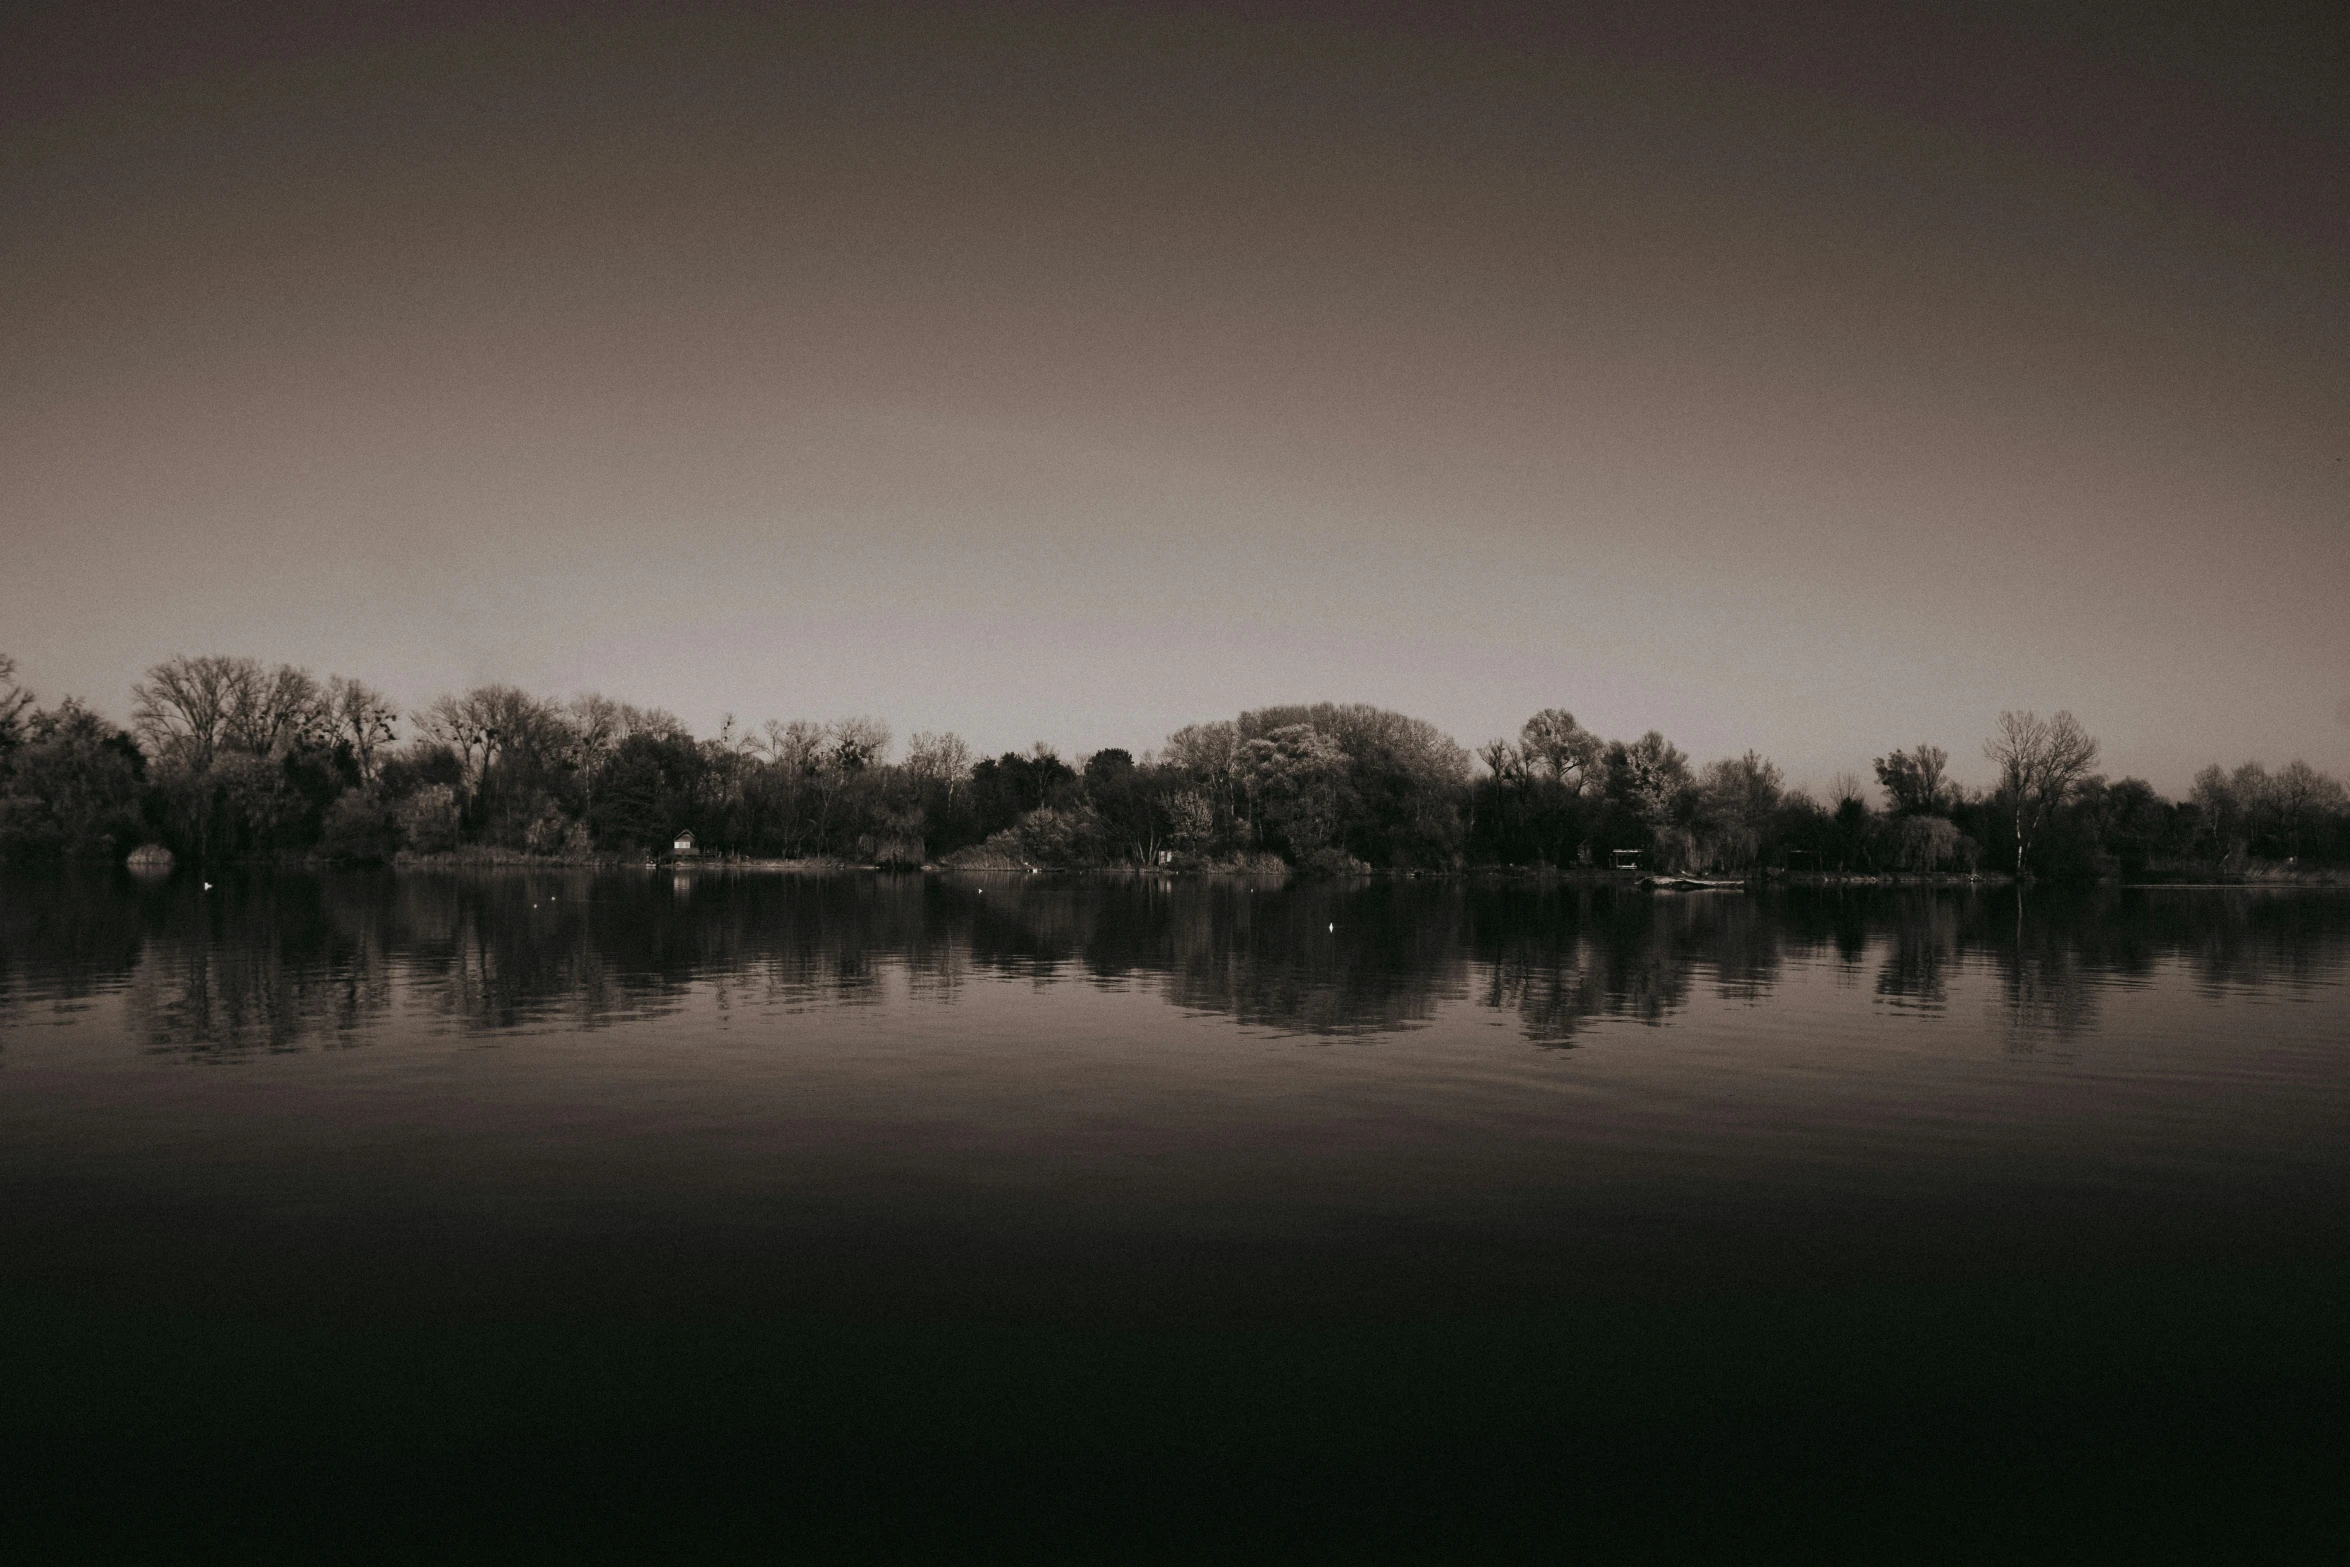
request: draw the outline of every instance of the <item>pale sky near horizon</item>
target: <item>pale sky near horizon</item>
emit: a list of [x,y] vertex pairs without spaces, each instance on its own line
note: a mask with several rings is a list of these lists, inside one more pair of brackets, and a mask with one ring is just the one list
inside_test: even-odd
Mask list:
[[102,8],[61,8],[0,41],[0,645],[45,700],[73,693],[122,718],[139,671],[171,653],[234,652],[367,678],[407,704],[487,680],[669,707],[692,724],[873,713],[898,733],[953,728],[979,747],[1155,748],[1175,726],[1277,701],[1365,700],[1427,718],[1471,747],[1554,705],[1611,737],[1658,728],[1700,761],[1754,747],[1818,784],[1898,745],[1943,744],[1966,779],[2000,708],[2072,709],[2105,744],[2104,768],[2178,791],[2204,761],[2350,764],[2350,143],[2336,33],[2139,31],[2085,8],[1633,9],[1565,27],[1490,8],[1279,6],[796,11],[787,23],[703,10],[282,14],[223,35]]

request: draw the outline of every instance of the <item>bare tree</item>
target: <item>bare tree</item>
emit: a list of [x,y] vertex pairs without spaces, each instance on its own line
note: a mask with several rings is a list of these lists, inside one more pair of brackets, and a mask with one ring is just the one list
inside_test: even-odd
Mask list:
[[2216,854],[2223,857],[2230,853],[2241,814],[2227,775],[2218,765],[2205,766],[2194,778],[2189,797],[2198,814],[2203,829],[2212,841]]
[[459,757],[465,786],[470,794],[485,773],[494,744],[486,727],[486,719],[468,696],[443,695],[429,707],[410,716],[422,738],[448,748]]
[[1226,775],[1238,742],[1234,724],[1228,721],[1188,725],[1169,736],[1166,746],[1166,757],[1188,775],[1200,781],[1219,779]]
[[559,714],[519,689],[508,685],[487,685],[456,696],[443,696],[425,711],[411,716],[425,737],[449,747],[460,759],[469,791],[479,791],[497,762],[509,756],[528,753],[544,760],[569,733]]
[[1754,863],[1771,819],[1782,799],[1784,778],[1780,768],[1751,749],[1742,756],[1710,763],[1699,777],[1702,810],[1718,834],[1717,856],[1729,868],[1742,869]]
[[2345,793],[2341,783],[2298,758],[2277,773],[2270,785],[2270,798],[2287,841],[2288,855],[2298,858],[2304,833],[2324,816],[2341,811]]
[[13,657],[0,653],[0,753],[10,749],[21,740],[24,716],[34,705],[34,693],[18,684],[16,677],[16,663]]
[[1930,811],[1947,803],[1950,787],[1946,779],[1948,753],[1941,747],[1921,743],[1913,754],[1915,770],[1922,798]]
[[1494,778],[1514,787],[1522,786],[1529,772],[1529,764],[1525,752],[1517,745],[1505,739],[1497,738],[1486,742],[1477,749],[1476,755],[1483,761]]
[[373,782],[377,774],[379,753],[396,740],[395,722],[400,714],[388,697],[358,680],[335,675],[327,683],[321,700],[326,730],[335,742],[348,745],[362,784]]
[[839,720],[831,726],[832,758],[834,763],[843,773],[858,773],[879,765],[886,760],[892,737],[889,727],[880,720],[869,717],[852,717]]
[[587,693],[574,698],[564,709],[563,716],[568,733],[571,760],[585,777],[592,778],[626,733],[622,705],[597,693]]
[[167,756],[198,771],[209,768],[223,751],[277,759],[324,736],[327,709],[316,680],[306,671],[286,664],[267,669],[252,658],[180,655],[151,667],[143,680],[134,685],[133,728],[159,757]]
[[944,789],[947,804],[951,809],[975,759],[968,745],[958,734],[922,732],[911,736],[906,766],[915,778],[925,784],[936,783]]
[[250,660],[239,660],[246,670],[236,689],[238,699],[229,716],[226,739],[234,749],[258,757],[277,759],[322,737],[324,705],[318,682],[305,670],[285,664],[267,670]]
[[133,685],[133,729],[157,756],[175,757],[197,772],[208,768],[224,744],[243,691],[259,673],[252,660],[217,656],[192,657],[179,655],[150,667],[145,678]]
[[[592,813],[606,765],[624,741],[638,733],[670,738],[685,734],[683,723],[663,709],[643,709],[591,692],[576,697],[560,708],[545,704],[539,708],[536,721],[544,760],[570,765],[578,774],[583,800],[583,815]],[[747,751],[753,743],[746,736],[740,743]]]
[[2281,830],[2277,808],[2275,781],[2259,761],[2246,761],[2229,775],[2229,792],[2236,806],[2238,829],[2248,848],[2264,834]]
[[798,719],[786,724],[770,719],[763,727],[765,746],[771,762],[793,777],[812,777],[823,768],[826,745],[825,726]]
[[758,748],[758,738],[745,727],[740,727],[732,711],[723,714],[719,732],[710,744],[716,748],[717,753],[738,762],[756,755]]
[[2001,768],[2001,788],[2014,808],[2018,875],[2026,874],[2031,843],[2097,760],[2099,745],[2067,710],[2044,722],[2035,712],[2001,712],[1995,735],[1984,743],[1984,755]]

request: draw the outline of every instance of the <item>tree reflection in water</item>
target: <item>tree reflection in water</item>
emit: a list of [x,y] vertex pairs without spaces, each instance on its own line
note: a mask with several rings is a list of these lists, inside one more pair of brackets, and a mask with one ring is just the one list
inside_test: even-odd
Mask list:
[[1958,965],[1962,925],[1975,899],[1917,893],[1894,899],[1885,923],[1889,927],[1886,951],[1875,980],[1876,995],[1890,1007],[1938,1015],[1947,1007],[1949,983]]
[[1464,1001],[1507,1015],[1533,1044],[1571,1047],[1599,1022],[1664,1025],[1702,993],[1731,1004],[1765,1003],[1798,962],[1862,976],[1874,964],[1874,999],[1893,1013],[1943,1014],[1960,975],[1979,968],[1994,976],[1993,1023],[2014,1049],[2094,1029],[2105,992],[2177,968],[2199,994],[2310,986],[2341,967],[2350,938],[2350,899],[2326,893],[1819,889],[1677,896],[1563,882],[1403,879],[1301,884],[1159,877],[531,873],[249,873],[142,883],[121,874],[74,872],[0,879],[0,1022],[20,1025],[118,990],[144,1047],[194,1060],[358,1043],[393,1018],[441,1032],[591,1029],[677,1010],[702,986],[720,1005],[783,1012],[883,1002],[897,985],[913,1004],[953,1005],[977,978],[1150,990],[1191,1011],[1302,1037],[1373,1036],[1425,1026],[1445,1005]]

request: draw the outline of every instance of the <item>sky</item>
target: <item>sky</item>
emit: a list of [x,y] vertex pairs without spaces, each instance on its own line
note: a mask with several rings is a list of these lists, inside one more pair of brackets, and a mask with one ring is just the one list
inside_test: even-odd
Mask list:
[[2178,792],[2206,761],[2350,765],[2350,54],[2343,29],[2230,6],[2190,23],[2077,6],[1524,8],[1460,5],[261,9],[62,7],[20,14],[0,37],[0,645],[44,700],[74,694],[123,719],[139,672],[174,653],[235,652],[364,678],[410,706],[486,681],[668,707],[695,727],[873,713],[898,732],[954,729],[980,748],[1155,748],[1174,727],[1280,701],[1366,701],[1423,717],[1471,747],[1555,706],[1611,737],[1659,729],[1699,760],[1755,748],[1818,784],[1901,745],[1940,743],[1968,781],[2000,709],[2072,710],[2103,742],[2103,767]]

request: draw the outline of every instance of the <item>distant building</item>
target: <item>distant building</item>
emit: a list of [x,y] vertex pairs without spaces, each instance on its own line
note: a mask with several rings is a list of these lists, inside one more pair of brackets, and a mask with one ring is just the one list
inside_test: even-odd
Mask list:
[[698,847],[694,833],[690,829],[679,832],[673,844],[673,852],[679,859],[698,856]]
[[1642,851],[1635,849],[1617,849],[1612,851],[1614,868],[1619,871],[1635,871],[1641,868]]

